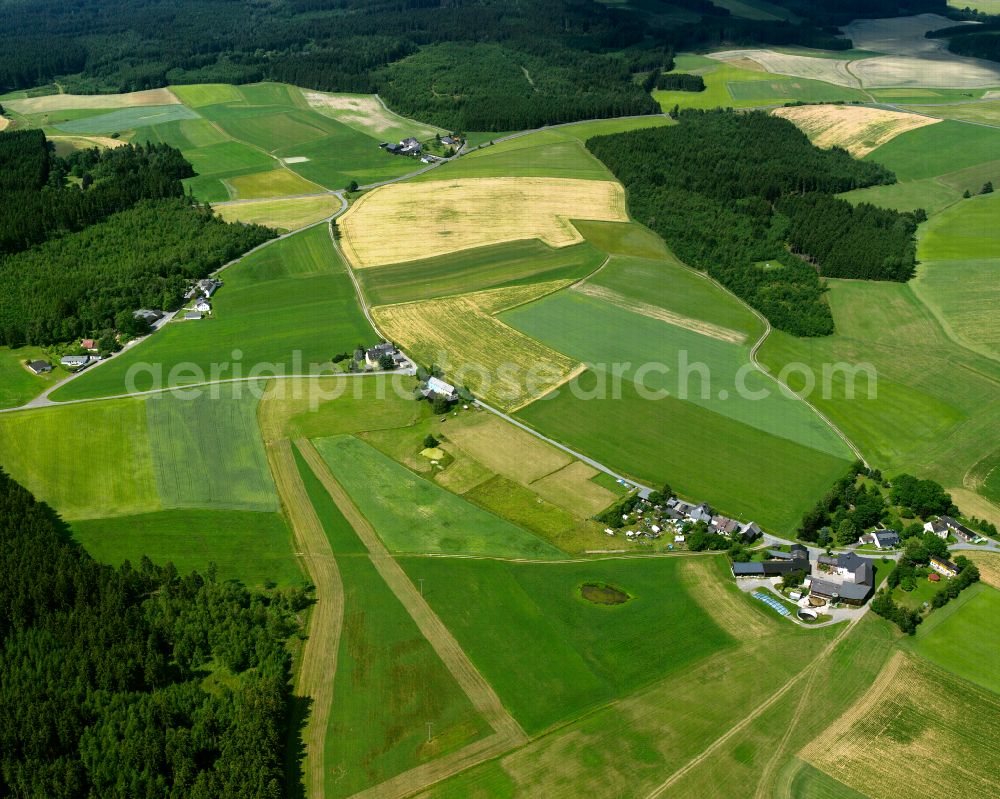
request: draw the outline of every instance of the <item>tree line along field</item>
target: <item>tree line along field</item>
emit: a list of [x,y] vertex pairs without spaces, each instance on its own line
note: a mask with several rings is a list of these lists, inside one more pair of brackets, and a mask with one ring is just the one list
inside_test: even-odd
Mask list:
[[[350,351],[359,343],[372,342],[375,336],[359,307],[352,283],[331,242],[327,225],[318,225],[262,248],[220,274],[225,285],[212,297],[212,315],[196,322],[174,320],[141,345],[81,375],[53,393],[52,399],[59,401],[124,394],[130,368],[140,370],[133,382],[135,391],[167,386],[175,366],[182,363],[194,368],[173,374],[173,385],[246,376],[263,363],[264,374],[306,372],[316,368],[333,369],[330,359],[339,352]],[[229,365],[218,369],[218,374],[212,378],[212,364]],[[140,364],[152,365],[153,373]],[[157,371],[163,380],[156,384]]]
[[307,92],[290,85],[265,83],[236,86],[225,84],[195,84],[121,95],[82,96],[60,95],[7,102],[19,120],[28,125],[41,126],[52,136],[77,136],[93,145],[124,140],[166,143],[180,149],[199,174],[186,182],[200,200],[212,202],[284,196],[342,188],[353,180],[365,185],[416,171],[413,159],[392,157],[378,148],[385,135],[431,137],[439,130],[395,115],[370,95],[347,95]]

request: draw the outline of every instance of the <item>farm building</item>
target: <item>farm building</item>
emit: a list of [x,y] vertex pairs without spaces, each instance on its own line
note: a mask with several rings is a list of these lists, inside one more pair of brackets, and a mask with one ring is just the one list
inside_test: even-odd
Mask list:
[[27,363],[27,368],[35,374],[39,375],[50,372],[52,371],[52,367],[49,362],[42,360],[34,360]]
[[803,571],[808,574],[810,570],[810,565],[808,549],[802,545],[794,544],[788,553],[772,550],[768,553],[772,560],[753,562],[735,562],[731,565],[733,576],[737,578],[757,578],[780,577],[795,571]]
[[947,539],[949,532],[949,528],[941,519],[925,523],[924,528],[925,532],[932,532],[940,538],[943,539]]
[[977,533],[949,516],[941,516],[937,521],[945,526],[957,538],[967,543],[975,543],[982,537]]
[[194,303],[193,308],[196,312],[207,313],[211,311],[211,306],[207,299],[203,297],[204,298],[200,298]]
[[944,558],[932,556],[929,562],[930,567],[941,575],[948,577],[954,577],[958,575],[960,570],[954,563]]
[[458,395],[455,387],[435,377],[430,377],[427,382],[426,387],[423,391],[424,396],[428,397],[432,395],[443,396],[451,400],[458,400]]
[[900,542],[899,534],[895,531],[886,529],[888,530],[877,530],[871,533],[872,543],[879,549],[890,549],[898,547]]
[[97,352],[97,344],[95,340],[90,338],[86,339],[83,339],[80,346],[84,349],[93,352]]
[[140,309],[133,312],[133,316],[138,319],[142,319],[151,325],[163,317],[163,313],[159,311],[148,309]]
[[381,358],[387,355],[392,357],[394,362],[397,367],[406,363],[406,358],[398,349],[395,345],[389,342],[382,342],[368,349],[364,353],[364,361],[366,368],[375,369],[380,367],[380,362]]
[[200,294],[208,299],[213,295],[215,291],[223,285],[222,281],[211,278],[205,278],[198,281],[192,285],[184,295],[184,299],[190,299]]
[[821,555],[818,559],[818,564],[844,579],[840,582],[821,577],[811,578],[810,594],[822,599],[854,605],[863,605],[870,597],[874,590],[874,569],[871,561],[851,552],[832,556]]
[[61,365],[70,369],[81,369],[88,366],[93,362],[99,360],[88,355],[69,355],[62,358],[60,362]]
[[713,532],[724,535],[731,536],[739,530],[740,526],[737,521],[720,515],[712,516],[710,527]]
[[203,319],[203,314],[196,311],[192,311],[185,314],[184,317],[185,320],[194,321]]

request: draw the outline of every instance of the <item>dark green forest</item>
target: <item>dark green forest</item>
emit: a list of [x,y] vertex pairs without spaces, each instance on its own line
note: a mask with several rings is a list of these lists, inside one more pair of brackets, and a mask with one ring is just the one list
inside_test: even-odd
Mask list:
[[184,198],[142,202],[80,232],[54,238],[29,250],[0,259],[0,345],[51,344],[83,337],[100,337],[108,331],[123,328],[119,317],[140,308],[171,310],[180,306],[184,289],[192,279],[205,277],[215,269],[275,235],[273,231],[259,226],[225,223],[208,208],[194,205]]
[[671,73],[669,74],[661,74],[656,81],[656,88],[662,90],[666,90],[670,91],[674,90],[694,92],[700,92],[706,89],[703,77],[698,75],[683,73]]
[[297,614],[310,602],[302,590],[253,592],[234,582],[217,582],[212,573],[179,575],[172,565],[158,566],[146,559],[116,568],[98,563],[68,537],[65,526],[53,511],[0,470],[0,795],[56,798],[85,796],[128,799],[168,796],[207,799],[284,796],[284,759],[289,713],[290,658],[284,641],[298,630]]
[[[834,15],[889,16],[901,5],[883,0],[778,1],[797,9],[803,23],[743,20],[706,0],[641,0],[614,6],[590,0],[184,0],[0,0],[0,30],[4,31],[4,47],[0,49],[0,90],[27,89],[58,80],[66,91],[81,93],[122,92],[180,83],[279,80],[321,90],[380,93],[398,110],[448,128],[512,130],[543,123],[658,110],[632,76],[662,66],[669,51],[729,44],[791,44],[842,49],[851,45],[828,26]],[[920,10],[944,8],[944,0],[913,0],[902,4]]]
[[830,195],[861,187],[895,182],[894,174],[876,163],[857,161],[841,149],[817,149],[792,123],[764,112],[681,111],[677,126],[641,130],[590,139],[586,145],[628,189],[630,215],[660,234],[684,262],[703,270],[764,314],[775,327],[800,336],[827,335],[834,330],[820,275],[888,280],[907,280],[913,270],[915,217],[862,204],[856,208]]
[[183,197],[181,180],[196,174],[178,151],[165,145],[150,144],[78,151],[65,158],[56,157],[42,130],[18,130],[0,134],[0,254],[20,251],[41,242],[54,233],[76,231],[135,205],[139,200]]

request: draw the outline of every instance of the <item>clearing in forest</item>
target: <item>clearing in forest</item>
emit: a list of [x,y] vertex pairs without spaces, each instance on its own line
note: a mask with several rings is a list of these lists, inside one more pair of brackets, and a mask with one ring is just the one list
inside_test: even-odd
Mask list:
[[799,753],[801,757],[839,781],[869,796],[921,796],[930,799],[960,799],[1000,795],[1000,749],[981,744],[1000,737],[1000,697],[912,656],[898,653],[860,701]]
[[508,409],[520,407],[545,394],[572,377],[577,371],[578,363],[501,322],[495,315],[503,311],[532,301],[566,285],[566,280],[484,291],[450,298],[377,307],[371,311],[380,330],[391,340],[398,342],[421,364],[436,363],[444,369],[448,380],[457,386],[465,386],[488,402]]
[[774,114],[789,120],[802,130],[817,147],[828,148],[839,146],[859,159],[904,132],[940,122],[941,120],[914,114],[859,106],[821,105],[790,107],[775,109]]
[[180,100],[167,88],[156,89],[120,94],[104,94],[84,95],[58,94],[22,99],[5,101],[6,106],[20,114],[31,114],[65,110],[115,109],[145,106],[156,106],[174,104],[180,104]]
[[627,221],[624,191],[618,182],[554,178],[475,178],[384,186],[362,197],[339,222],[343,250],[355,268],[366,268],[431,257],[459,250],[521,239],[538,238],[555,248],[583,241],[570,219]]

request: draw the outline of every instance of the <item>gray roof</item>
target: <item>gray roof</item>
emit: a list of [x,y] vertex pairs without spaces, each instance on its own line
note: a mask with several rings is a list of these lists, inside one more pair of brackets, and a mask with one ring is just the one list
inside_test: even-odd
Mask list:
[[877,530],[872,533],[873,538],[877,541],[880,546],[893,546],[899,543],[900,538],[898,533],[896,531],[887,529],[885,530]]
[[770,549],[767,554],[773,558],[784,560],[792,560],[792,555],[789,551],[788,553],[777,550]]
[[843,553],[837,556],[836,564],[838,568],[845,568],[852,572],[856,572],[865,564],[869,562],[865,559],[860,557],[854,552]]
[[874,570],[870,561],[865,560],[861,566],[855,571],[855,584],[871,586],[874,582]]
[[760,562],[735,562],[731,565],[734,576],[764,576],[764,563]]
[[768,577],[781,576],[797,570],[803,570],[801,565],[791,561],[771,560],[772,561],[733,563],[732,568],[734,576],[755,576]]

